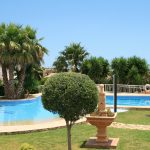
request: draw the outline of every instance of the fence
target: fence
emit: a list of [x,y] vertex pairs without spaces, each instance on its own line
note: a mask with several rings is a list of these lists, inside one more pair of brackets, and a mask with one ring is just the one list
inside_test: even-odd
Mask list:
[[[119,93],[123,92],[121,93],[140,93],[144,91],[145,91],[145,86],[147,85],[129,85],[121,84],[117,84],[117,92]],[[113,84],[104,84],[104,88],[105,92],[113,93]],[[39,85],[39,92],[42,92],[42,90],[44,86],[45,85],[41,85],[40,87]],[[98,84],[97,85],[98,87]]]
[[[145,90],[145,85],[129,85],[121,84],[117,84],[117,92],[120,93],[118,92],[132,93],[137,93],[141,92]],[[104,88],[106,92],[111,92],[109,93],[113,92],[113,84],[104,84]]]

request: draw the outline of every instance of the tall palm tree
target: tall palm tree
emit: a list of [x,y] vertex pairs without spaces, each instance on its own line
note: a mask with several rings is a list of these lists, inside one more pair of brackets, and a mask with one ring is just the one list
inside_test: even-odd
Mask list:
[[81,64],[85,58],[88,54],[84,48],[84,47],[81,46],[80,43],[71,43],[68,47],[67,45],[65,49],[62,53],[64,56],[65,54],[66,60],[67,60],[69,65],[70,65],[72,71],[75,72],[79,72]]
[[[64,51],[60,52],[60,55],[55,62],[54,65],[57,68],[55,69],[63,70],[64,67],[69,67],[65,70],[70,70],[74,72],[79,72],[80,70],[81,65],[83,61],[86,57],[88,54],[84,48],[84,47],[81,46],[80,43],[74,43],[70,44],[68,47],[67,45]],[[65,63],[61,63],[59,62],[64,62],[65,60]],[[62,59],[63,57],[63,61],[61,61]],[[63,67],[62,69],[59,67]],[[63,65],[64,64],[66,65]]]
[[[3,23],[3,24],[0,25],[0,63],[2,67],[3,78],[4,82],[5,96],[8,98],[12,99],[17,98],[21,98],[24,94],[23,84],[24,84],[26,66],[29,64],[38,63],[40,64],[43,60],[43,54],[48,52],[47,51],[39,42],[41,41],[36,38],[36,30],[32,29],[30,26],[22,27],[22,26],[11,23],[12,24],[7,25]],[[15,79],[15,71],[18,71],[17,76],[15,81]]]
[[66,58],[65,57],[61,55],[62,56],[59,56],[55,62],[54,61],[53,66],[55,66],[56,71],[59,72],[67,72],[68,70],[68,65],[66,61]]

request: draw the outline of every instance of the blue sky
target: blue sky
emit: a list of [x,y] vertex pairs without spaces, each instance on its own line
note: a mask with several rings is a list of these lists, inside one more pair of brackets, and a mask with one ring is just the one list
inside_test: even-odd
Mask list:
[[63,48],[73,42],[81,42],[81,45],[93,56],[101,56],[111,61],[114,57],[118,57],[122,56],[127,57],[135,55],[139,56],[146,59],[150,63],[150,0],[23,0],[1,0],[0,17],[0,22],[8,23],[12,22],[25,25],[30,25],[38,31],[38,37],[44,37],[42,43],[49,51],[49,55],[44,57],[46,67],[50,67],[61,51],[65,49]]

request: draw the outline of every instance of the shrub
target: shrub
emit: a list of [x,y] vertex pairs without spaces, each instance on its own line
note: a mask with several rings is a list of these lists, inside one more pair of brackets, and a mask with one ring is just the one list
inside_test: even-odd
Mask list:
[[20,148],[20,150],[36,150],[33,146],[27,143],[23,143]]
[[97,105],[98,99],[98,90],[94,82],[86,75],[85,75],[78,73],[73,73],[69,72],[71,73],[59,73],[53,76],[46,81],[43,91],[42,97],[42,101],[45,108],[46,109],[54,113],[58,113],[61,117],[65,119],[67,128],[68,136],[68,149],[71,150],[71,128],[75,121],[79,119],[81,117],[79,116],[84,116],[85,114],[90,113],[94,111]]
[[43,85],[44,85],[48,78],[49,77],[43,77],[41,80],[40,84]]

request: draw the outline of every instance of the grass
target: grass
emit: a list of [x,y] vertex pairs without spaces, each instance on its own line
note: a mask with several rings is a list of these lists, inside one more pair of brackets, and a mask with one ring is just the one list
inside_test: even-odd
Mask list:
[[130,124],[137,124],[146,125],[150,125],[150,110],[128,110],[130,111],[120,113],[119,112],[115,121],[118,122]]
[[[67,129],[64,128],[60,129],[52,130],[48,131],[31,133],[27,134],[9,135],[1,135],[0,138],[0,150],[19,150],[19,148],[22,143],[26,143],[26,142],[33,145],[37,150],[67,150],[66,130]],[[145,131],[133,130],[125,129],[121,129],[109,128],[109,132],[108,132],[110,137],[119,137],[120,139],[119,144],[117,148],[117,150],[145,150],[149,150],[150,143],[149,138],[150,140],[150,132]],[[90,125],[84,124],[80,125],[75,125],[72,129],[72,149],[75,150],[88,150],[85,148],[80,148],[84,141],[88,139],[91,136],[95,136],[96,132],[96,129]],[[96,149],[91,149],[94,150]]]

